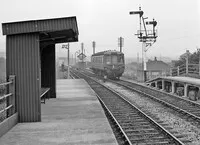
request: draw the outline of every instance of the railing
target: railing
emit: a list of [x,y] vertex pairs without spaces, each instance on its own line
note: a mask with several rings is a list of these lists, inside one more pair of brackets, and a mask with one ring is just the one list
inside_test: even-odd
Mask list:
[[184,64],[175,68],[171,68],[171,76],[178,76],[182,75],[196,77],[200,78],[200,71],[199,67],[200,65],[198,64],[187,64],[189,65]]
[[0,122],[14,114],[16,112],[15,105],[15,76],[10,76],[9,78],[9,82],[1,83],[0,86]]

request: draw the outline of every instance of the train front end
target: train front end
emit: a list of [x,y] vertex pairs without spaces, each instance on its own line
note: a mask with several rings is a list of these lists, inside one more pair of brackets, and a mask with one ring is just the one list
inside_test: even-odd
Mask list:
[[116,51],[114,52],[112,52],[105,54],[105,67],[104,67],[107,77],[113,79],[117,78],[118,80],[122,75],[123,73],[125,68],[124,61],[124,54],[120,52]]

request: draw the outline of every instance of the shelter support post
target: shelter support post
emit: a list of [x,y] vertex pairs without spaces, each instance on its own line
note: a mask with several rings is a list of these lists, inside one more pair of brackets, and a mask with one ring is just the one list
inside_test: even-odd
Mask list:
[[174,94],[175,92],[175,82],[173,81],[171,82],[172,88],[172,89],[171,93]]
[[184,97],[187,97],[188,95],[188,84],[184,84]]
[[179,65],[177,68],[177,76],[179,76]]
[[158,89],[158,81],[155,81],[155,88]]
[[187,53],[186,62],[186,75],[188,75],[188,63],[189,65],[188,58],[189,60],[188,55]]
[[162,80],[162,90],[165,90],[165,82],[166,81]]

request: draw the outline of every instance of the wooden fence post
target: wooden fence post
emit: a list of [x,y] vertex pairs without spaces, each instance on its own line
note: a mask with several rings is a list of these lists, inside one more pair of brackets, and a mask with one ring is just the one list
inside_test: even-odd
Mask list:
[[179,65],[177,68],[177,76],[179,76]]
[[189,64],[188,60],[188,56],[187,54],[186,61],[186,77],[188,74],[188,64]]
[[173,76],[172,72],[173,74],[172,69],[173,68],[170,68],[170,76]]
[[200,60],[199,62],[199,76],[200,74]]
[[14,92],[16,91],[15,88],[16,83],[15,82],[15,76],[14,75],[10,75],[9,78],[9,82],[13,82],[10,84],[9,85],[9,93],[10,93],[13,95],[8,98],[9,101],[7,102],[9,102],[7,106],[12,105],[14,106],[7,112],[9,112],[8,115],[9,116],[13,115],[16,111],[15,102],[16,93]]

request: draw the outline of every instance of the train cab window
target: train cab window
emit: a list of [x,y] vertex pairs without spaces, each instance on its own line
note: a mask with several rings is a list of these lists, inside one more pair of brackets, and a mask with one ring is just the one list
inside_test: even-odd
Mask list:
[[117,56],[116,55],[112,55],[112,62],[113,64],[117,64],[118,63],[117,60]]
[[118,58],[118,63],[124,63],[123,55],[120,55]]
[[111,56],[106,56],[106,64],[111,64]]

